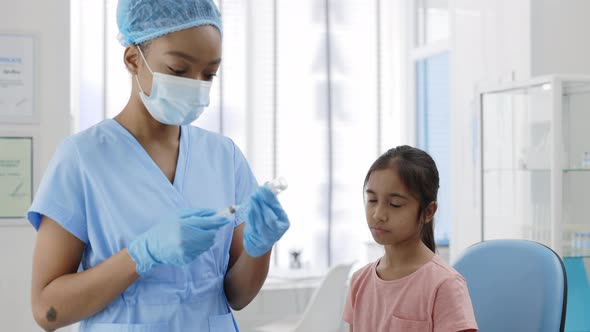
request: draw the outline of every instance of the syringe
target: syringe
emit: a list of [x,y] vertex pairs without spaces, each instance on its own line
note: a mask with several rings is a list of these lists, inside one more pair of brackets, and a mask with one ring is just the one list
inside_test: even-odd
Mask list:
[[[265,183],[265,185],[273,194],[277,195],[283,191],[288,187],[288,183],[284,177],[278,177],[269,182]],[[238,205],[232,205],[225,209],[217,212],[214,216],[220,216],[222,217],[237,213],[235,212],[242,207],[242,203]]]

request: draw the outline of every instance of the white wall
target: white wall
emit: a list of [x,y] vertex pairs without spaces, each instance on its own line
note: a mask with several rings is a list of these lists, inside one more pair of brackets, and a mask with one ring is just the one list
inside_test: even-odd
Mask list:
[[533,76],[557,73],[562,74],[590,74],[590,43],[587,36],[590,26],[588,18],[590,11],[590,1],[586,0],[532,0],[531,25],[535,28],[532,37],[532,50],[533,54],[531,66],[531,71]]
[[528,78],[530,74],[530,0],[453,0],[451,4],[451,20],[452,114],[452,239],[450,243],[451,261],[464,249],[470,245],[480,241],[481,229],[480,213],[481,209],[479,179],[479,162],[478,158],[479,140],[473,127],[478,122],[475,95],[478,85],[486,83]]
[[[57,145],[70,131],[69,99],[70,47],[70,26],[69,0],[20,0],[18,1],[3,1],[0,13],[0,31],[34,33],[38,35],[37,54],[37,110],[39,114],[40,123],[35,125],[13,125],[0,123],[0,132],[21,133],[35,133],[39,138],[36,143],[37,171],[38,176],[45,169]],[[22,226],[0,226],[0,312],[2,331],[42,331],[36,325],[32,317],[30,306],[31,261],[35,237],[34,229],[23,222]]]

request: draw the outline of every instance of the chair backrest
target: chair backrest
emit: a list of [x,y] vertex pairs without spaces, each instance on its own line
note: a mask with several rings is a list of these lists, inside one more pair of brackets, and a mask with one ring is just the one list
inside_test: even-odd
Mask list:
[[342,312],[346,294],[346,289],[348,277],[352,264],[339,264],[330,269],[314,293],[305,309],[301,319],[297,325],[296,332],[313,332],[317,331],[326,332],[334,332],[338,331],[342,323]]
[[525,331],[548,332],[564,331],[567,296],[567,280],[563,263],[559,256],[549,248],[536,242],[521,240],[493,240],[482,242],[469,247],[454,264],[454,268],[466,279],[476,318],[480,332],[513,331]]
[[590,284],[588,276],[588,269],[590,269],[590,258],[578,257],[564,257],[564,263],[567,274],[568,286],[567,309],[565,332],[590,331]]

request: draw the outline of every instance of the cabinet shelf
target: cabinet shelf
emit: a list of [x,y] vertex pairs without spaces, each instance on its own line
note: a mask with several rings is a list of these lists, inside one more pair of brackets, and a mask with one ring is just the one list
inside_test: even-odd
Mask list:
[[590,174],[590,168],[569,168],[562,170],[566,173],[586,173]]
[[489,169],[483,169],[484,173],[500,173],[521,172],[551,172],[551,170],[549,169],[524,169],[516,168],[512,169],[504,168],[493,168]]
[[[498,173],[521,172],[551,172],[551,169],[521,169],[513,168],[515,169],[503,168],[491,168],[489,169],[483,169],[484,174],[485,173]],[[590,168],[567,168],[562,170],[565,173],[589,173],[590,175]]]

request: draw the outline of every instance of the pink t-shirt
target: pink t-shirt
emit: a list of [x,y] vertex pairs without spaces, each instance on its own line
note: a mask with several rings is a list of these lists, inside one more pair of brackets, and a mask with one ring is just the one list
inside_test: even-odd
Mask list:
[[426,263],[415,272],[405,277],[396,280],[386,281],[379,278],[376,271],[379,260],[369,264],[357,271],[353,274],[344,310],[343,320],[352,325],[355,332],[401,331],[408,332],[436,331],[453,332],[467,330],[478,330],[467,286],[463,277],[436,254],[432,260]]

